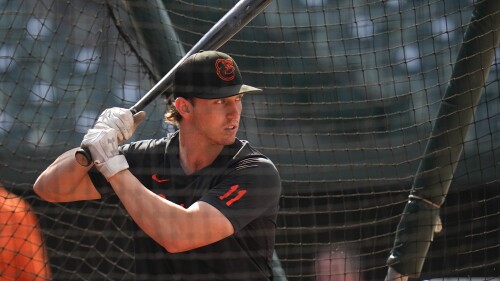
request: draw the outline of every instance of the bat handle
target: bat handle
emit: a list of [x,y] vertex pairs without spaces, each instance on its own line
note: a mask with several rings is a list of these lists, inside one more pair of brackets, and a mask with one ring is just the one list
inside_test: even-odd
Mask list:
[[75,153],[75,160],[82,166],[87,167],[91,165],[92,161],[92,157],[88,148],[83,147],[80,147]]

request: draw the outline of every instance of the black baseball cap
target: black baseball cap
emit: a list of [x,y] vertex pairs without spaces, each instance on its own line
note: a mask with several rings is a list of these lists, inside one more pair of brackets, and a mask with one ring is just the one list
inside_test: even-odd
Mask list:
[[215,99],[228,97],[243,93],[259,92],[263,90],[247,85],[243,84],[242,76],[236,63],[229,55],[218,51],[201,51],[188,57],[179,67],[174,75],[173,89],[174,98],[181,97],[188,98],[193,97],[205,99]]

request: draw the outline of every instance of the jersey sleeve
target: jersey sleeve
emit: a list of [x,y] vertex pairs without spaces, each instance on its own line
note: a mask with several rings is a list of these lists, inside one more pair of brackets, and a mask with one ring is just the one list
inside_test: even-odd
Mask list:
[[108,198],[109,196],[114,195],[114,191],[109,183],[103,175],[94,167],[93,167],[89,170],[88,174],[94,186],[101,196],[102,199]]
[[281,192],[281,182],[278,171],[272,162],[266,158],[262,157],[254,157],[239,161],[239,163],[227,171],[221,181],[199,200],[210,204],[222,212],[232,224],[236,232],[240,230],[252,221],[259,217],[266,216],[274,216],[277,214]]

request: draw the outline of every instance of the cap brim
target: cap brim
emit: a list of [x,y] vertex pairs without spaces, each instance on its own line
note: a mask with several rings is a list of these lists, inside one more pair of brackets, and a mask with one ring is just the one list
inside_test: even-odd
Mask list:
[[214,99],[230,97],[235,95],[242,94],[260,92],[262,92],[262,89],[243,84],[241,85],[236,85],[219,88],[213,91],[209,92],[205,92],[201,95],[197,96],[196,94],[195,97],[203,99]]

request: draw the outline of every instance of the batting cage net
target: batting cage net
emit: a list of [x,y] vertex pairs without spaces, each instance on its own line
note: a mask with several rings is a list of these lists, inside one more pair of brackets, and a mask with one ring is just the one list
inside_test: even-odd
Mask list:
[[[456,0],[276,0],[220,49],[236,59],[246,83],[264,89],[262,94],[245,96],[239,138],[246,139],[275,162],[282,178],[283,189],[277,227],[276,250],[280,280],[383,280],[390,265],[403,275],[422,280],[492,280],[500,274],[500,93],[499,8],[496,0]],[[22,274],[56,280],[134,280],[134,257],[129,217],[115,196],[105,200],[62,203],[45,202],[31,191],[37,176],[64,151],[77,146],[105,107],[131,107],[238,1],[192,0],[165,1],[95,0],[41,0],[5,1],[0,3],[0,180],[6,191],[0,197],[0,275],[19,279]],[[175,129],[163,121],[166,103],[163,96],[146,107],[147,117],[131,140],[161,137]],[[24,259],[16,264],[16,255]]]

